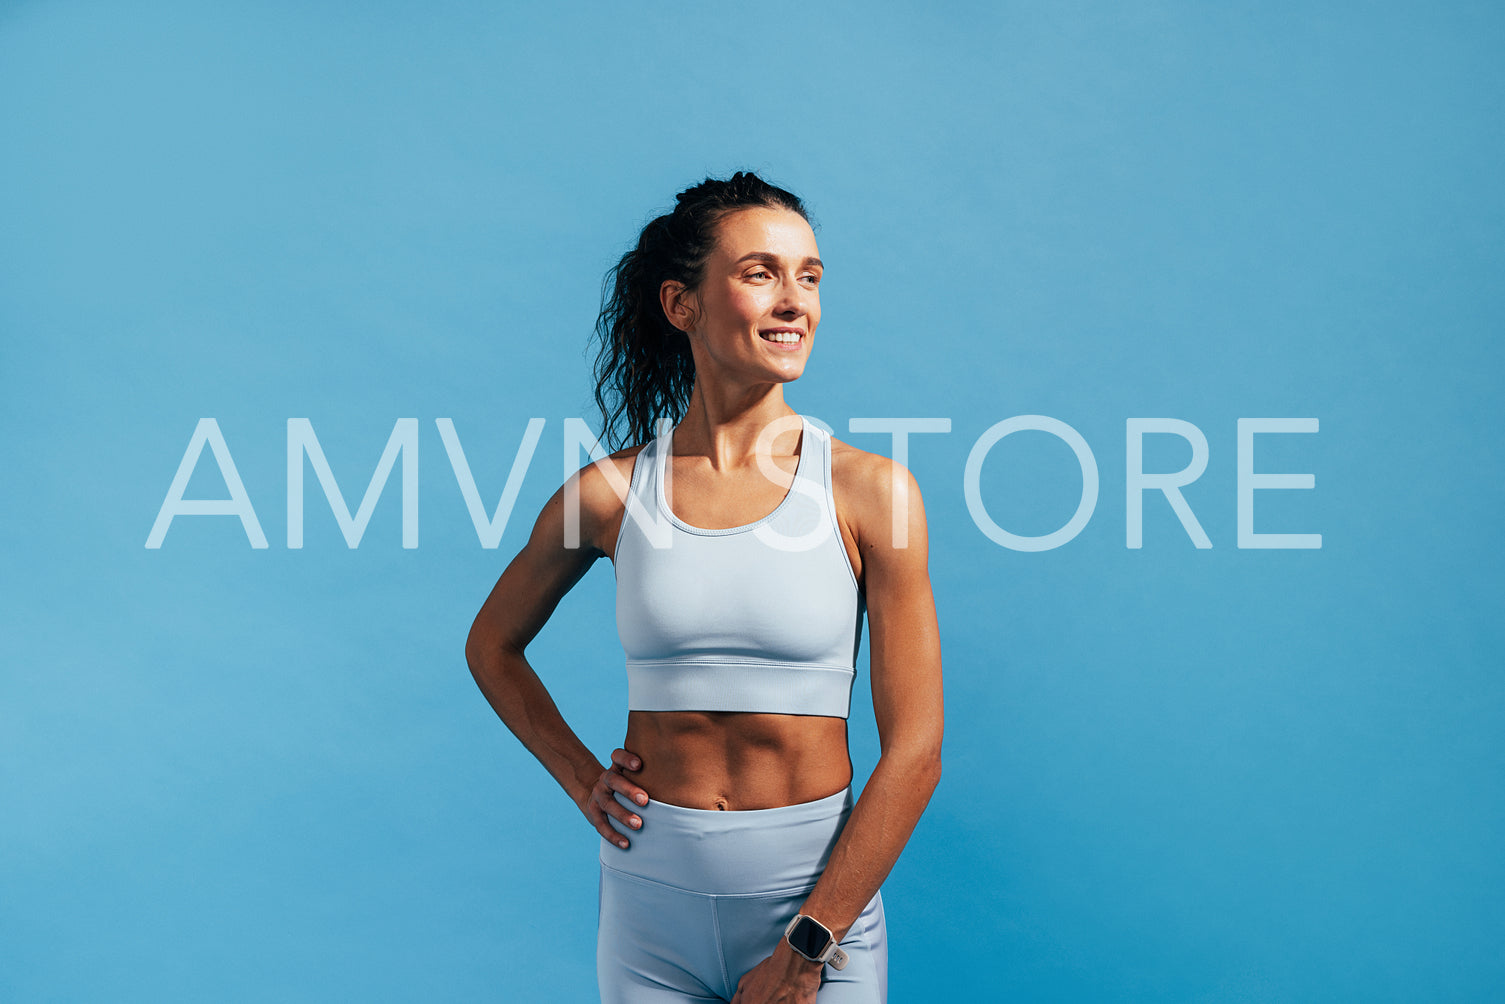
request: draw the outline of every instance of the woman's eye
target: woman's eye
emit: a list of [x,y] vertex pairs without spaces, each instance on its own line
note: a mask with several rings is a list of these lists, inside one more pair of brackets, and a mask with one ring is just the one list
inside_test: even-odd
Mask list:
[[820,277],[815,275],[807,275],[802,277],[802,281],[804,281],[813,287],[818,285],[820,281]]

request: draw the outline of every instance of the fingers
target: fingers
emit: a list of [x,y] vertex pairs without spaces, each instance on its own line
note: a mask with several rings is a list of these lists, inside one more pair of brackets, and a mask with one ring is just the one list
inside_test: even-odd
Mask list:
[[625,749],[619,748],[613,751],[611,758],[613,765],[623,769],[635,771],[641,769],[641,761],[636,755]]
[[646,806],[650,798],[645,790],[617,773],[609,770],[603,774],[603,782],[610,790],[622,793],[626,798],[640,806]]
[[608,771],[602,775],[600,803],[606,813],[632,828],[637,829],[641,827],[641,818],[625,806],[613,795],[614,791],[621,790],[615,786],[623,783],[618,776]]
[[604,781],[605,773],[602,780],[598,781],[587,801],[586,815],[600,835],[616,846],[626,849],[629,845],[629,840],[608,821],[609,816],[620,820],[626,828],[635,829],[641,826],[641,820],[618,802]]
[[612,752],[612,766],[607,770],[608,782],[613,790],[620,792],[630,800],[645,807],[650,799],[646,791],[626,778],[622,772],[641,770],[641,759],[629,751],[620,748]]
[[647,795],[642,789],[624,779],[615,764],[601,773],[587,801],[586,814],[600,834],[613,844],[624,849],[630,846],[629,839],[608,820],[614,819],[620,822],[623,829],[632,830],[641,829],[642,819],[615,797],[618,791],[641,804],[647,804]]
[[646,806],[650,800],[647,791],[626,778],[626,772],[640,770],[642,766],[641,758],[628,750],[619,747],[611,754],[611,766],[602,772],[591,792],[586,805],[586,815],[601,835],[616,846],[625,849],[630,846],[629,841],[609,820],[614,819],[620,822],[625,829],[635,830],[642,827],[642,819],[615,797],[618,793],[640,806]]

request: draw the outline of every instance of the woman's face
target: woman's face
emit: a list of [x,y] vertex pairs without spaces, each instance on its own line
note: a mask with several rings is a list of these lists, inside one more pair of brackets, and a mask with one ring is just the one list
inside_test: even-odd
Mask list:
[[683,317],[669,314],[690,336],[698,373],[705,374],[704,366],[713,365],[721,375],[754,383],[792,381],[800,376],[810,353],[813,335],[820,318],[819,285],[823,270],[812,228],[799,214],[783,209],[757,207],[737,211],[723,218],[717,229],[716,247],[708,259],[699,289],[679,299],[691,308]]

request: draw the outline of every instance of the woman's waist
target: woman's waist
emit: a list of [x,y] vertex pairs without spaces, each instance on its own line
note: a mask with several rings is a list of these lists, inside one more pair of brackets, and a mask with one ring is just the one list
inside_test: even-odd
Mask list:
[[850,784],[852,775],[845,720],[831,717],[729,712],[633,712],[623,746],[641,758],[642,769],[629,775],[656,801],[690,809],[732,811],[761,810],[812,802],[839,792]]

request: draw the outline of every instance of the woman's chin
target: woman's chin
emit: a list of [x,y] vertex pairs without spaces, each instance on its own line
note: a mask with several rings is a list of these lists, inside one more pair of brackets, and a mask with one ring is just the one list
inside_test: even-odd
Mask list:
[[769,368],[774,379],[780,382],[790,382],[799,378],[803,373],[808,358],[804,353],[799,356],[783,360],[775,360],[774,365]]

